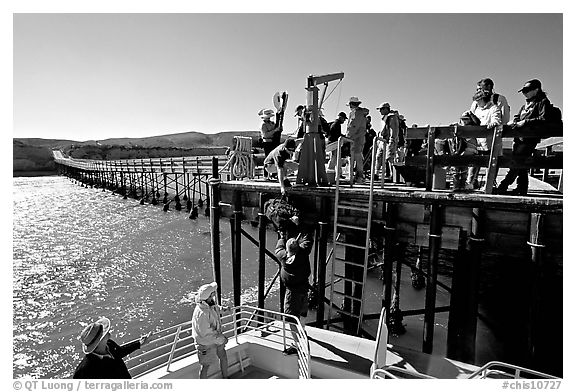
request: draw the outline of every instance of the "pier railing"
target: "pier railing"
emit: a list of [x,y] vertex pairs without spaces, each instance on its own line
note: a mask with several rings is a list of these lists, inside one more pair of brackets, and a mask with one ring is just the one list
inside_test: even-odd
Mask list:
[[[139,198],[142,205],[146,200],[154,204],[163,203],[165,210],[169,209],[171,202],[176,210],[182,209],[182,201],[184,201],[191,218],[198,216],[198,208],[202,208],[205,202],[208,208],[209,190],[209,179],[213,177],[214,173],[225,166],[226,156],[204,156],[108,160],[78,159],[67,157],[59,150],[53,150],[53,156],[59,172],[87,186],[108,189],[125,197]],[[204,214],[209,215],[209,207]]]
[[[212,156],[173,157],[167,158],[152,158],[109,160],[78,159],[65,157],[61,151],[55,150],[53,154],[56,163],[88,171],[119,172],[125,172],[140,173],[145,172],[168,173],[188,173],[208,175],[212,175]],[[224,168],[226,161],[226,155],[215,156],[219,159],[219,167]]]
[[[421,155],[406,157],[405,166],[425,168],[426,172],[425,181],[426,190],[432,190],[434,169],[439,166],[469,166],[476,165],[488,168],[486,179],[486,193],[491,193],[494,180],[497,174],[498,168],[557,169],[563,169],[562,156],[536,156],[524,157],[502,154],[502,139],[509,139],[517,137],[530,138],[530,137],[544,139],[551,137],[563,137],[563,124],[544,124],[543,125],[527,126],[520,128],[512,128],[508,125],[498,126],[491,130],[484,126],[464,126],[458,125],[448,126],[407,128],[406,140],[425,140],[427,144],[427,151],[425,156]],[[435,155],[435,142],[439,139],[451,139],[456,137],[471,138],[486,138],[492,141],[490,155],[459,156],[455,155]]]

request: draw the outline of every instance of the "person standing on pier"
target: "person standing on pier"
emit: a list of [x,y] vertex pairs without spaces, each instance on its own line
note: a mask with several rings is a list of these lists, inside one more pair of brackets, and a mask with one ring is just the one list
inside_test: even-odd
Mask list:
[[217,305],[216,298],[217,282],[203,285],[199,288],[195,298],[196,306],[193,312],[192,319],[192,335],[198,350],[198,356],[201,367],[199,377],[202,379],[207,379],[209,366],[219,359],[221,372],[224,379],[228,378],[228,361],[225,346],[228,340],[222,333],[222,327],[220,311],[224,309]]
[[297,129],[297,133],[296,138],[299,139],[304,137],[305,131],[305,121],[304,114],[305,106],[303,105],[298,105],[295,111],[295,115],[293,116],[297,117],[298,124]]
[[[541,82],[535,78],[526,82],[522,88],[518,91],[524,95],[526,102],[521,108],[518,114],[515,116],[511,128],[521,128],[530,124],[534,124],[553,121],[552,116],[552,105],[547,97],[546,93],[542,91]],[[513,195],[527,195],[529,181],[528,176],[528,169],[510,168],[507,174],[496,189],[496,193],[500,194],[504,194],[512,183],[516,180],[518,186],[512,192]],[[533,138],[515,137],[513,147],[513,155],[525,157],[532,155],[540,141],[540,138]]]
[[352,139],[352,144],[350,148],[351,159],[350,160],[350,170],[356,169],[355,182],[364,183],[363,161],[363,157],[362,153],[364,148],[366,128],[366,117],[368,113],[368,109],[360,107],[361,101],[356,97],[350,97],[348,105],[350,108],[349,120],[346,135],[346,137]]
[[391,110],[390,104],[388,102],[384,102],[377,107],[382,117],[382,129],[379,135],[385,141],[379,141],[376,157],[376,162],[374,172],[375,176],[383,165],[382,161],[384,158],[384,166],[382,169],[382,174],[387,180],[391,180],[392,168],[397,152],[399,136],[399,120],[397,112]]
[[131,376],[123,360],[123,358],[141,347],[148,342],[151,332],[137,340],[120,346],[111,339],[111,323],[109,319],[105,317],[101,318],[85,327],[78,338],[82,343],[82,350],[86,355],[76,369],[73,375],[73,379],[130,379]]
[[280,144],[280,137],[281,129],[277,127],[275,123],[270,119],[275,116],[275,112],[271,109],[263,109],[258,113],[263,121],[261,128],[261,139],[262,137],[264,151],[266,156],[276,147]]
[[[344,122],[348,119],[346,113],[340,112],[335,120],[331,123],[327,139],[327,144],[337,142],[342,134],[341,127]],[[337,157],[337,150],[330,151],[330,159],[328,165],[328,170],[335,170]]]
[[[312,234],[301,228],[297,216],[290,219],[284,219],[279,222],[279,237],[275,251],[277,257],[281,263],[281,267],[280,278],[286,287],[286,291],[284,301],[284,312],[297,318],[307,315],[308,303],[309,278],[311,271],[309,257],[313,244],[313,239]],[[298,340],[297,335],[297,329],[295,325],[290,324],[291,330],[295,344]],[[295,346],[290,346],[283,352],[287,355],[295,354],[297,350]]]

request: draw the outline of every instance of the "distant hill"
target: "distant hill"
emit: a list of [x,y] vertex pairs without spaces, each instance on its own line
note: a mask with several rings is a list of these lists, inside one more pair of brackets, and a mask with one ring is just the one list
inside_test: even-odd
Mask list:
[[256,145],[259,135],[259,131],[247,131],[243,132],[223,132],[215,134],[205,134],[198,132],[190,132],[140,138],[114,138],[102,140],[92,140],[81,142],[70,140],[30,138],[13,138],[13,176],[48,175],[55,173],[55,164],[51,153],[52,149],[60,149],[70,157],[81,159],[102,159],[106,160],[121,159],[168,157],[203,155],[221,155],[232,144],[234,136],[250,136]]

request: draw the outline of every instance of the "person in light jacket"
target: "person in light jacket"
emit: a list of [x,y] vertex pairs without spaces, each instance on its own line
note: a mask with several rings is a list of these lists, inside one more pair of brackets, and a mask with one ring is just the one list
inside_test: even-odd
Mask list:
[[351,170],[356,169],[355,182],[364,183],[363,160],[363,156],[362,154],[365,141],[366,125],[366,117],[368,114],[368,109],[360,107],[361,101],[356,97],[350,97],[348,105],[350,108],[349,120],[346,133],[346,137],[352,139],[351,151],[350,168]]
[[192,317],[192,335],[195,341],[198,351],[198,356],[201,367],[200,372],[200,378],[203,379],[207,378],[209,366],[219,359],[221,372],[223,378],[228,378],[228,362],[225,347],[228,340],[223,334],[222,331],[220,312],[223,308],[216,304],[216,296],[217,284],[214,282],[203,285],[199,288],[195,298],[196,304]]

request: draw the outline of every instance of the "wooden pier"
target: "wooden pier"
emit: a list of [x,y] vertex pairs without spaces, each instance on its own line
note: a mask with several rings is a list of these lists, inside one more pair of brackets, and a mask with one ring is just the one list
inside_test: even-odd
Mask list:
[[[482,283],[487,280],[485,262],[488,257],[496,259],[496,275],[502,265],[514,265],[517,269],[511,276],[509,297],[494,305],[496,313],[511,312],[518,317],[516,349],[521,348],[514,358],[505,360],[553,374],[562,375],[562,328],[563,200],[561,195],[501,196],[481,192],[461,193],[433,189],[431,180],[435,165],[470,165],[457,157],[433,157],[430,150],[427,157],[416,157],[412,163],[415,167],[425,165],[427,174],[424,188],[411,187],[404,184],[385,184],[373,190],[373,234],[375,241],[382,244],[383,271],[382,306],[391,314],[393,295],[400,295],[398,283],[402,264],[415,266],[405,259],[406,246],[418,246],[427,269],[419,271],[426,277],[425,308],[400,311],[397,315],[424,315],[421,352],[433,353],[435,319],[437,312],[448,312],[447,357],[464,362],[475,364],[479,295]],[[230,180],[220,175],[227,157],[181,158],[120,161],[115,162],[72,160],[54,153],[60,172],[88,186],[111,189],[125,197],[132,197],[155,204],[163,191],[165,205],[184,199],[191,212],[198,197],[206,203],[205,213],[210,216],[212,256],[215,280],[220,283],[220,247],[219,226],[224,218],[230,218],[234,305],[240,305],[242,238],[247,239],[259,249],[258,307],[265,307],[266,296],[270,289],[265,287],[265,271],[269,259],[278,264],[271,250],[276,244],[266,244],[267,219],[264,213],[264,202],[280,196],[279,184],[261,179]],[[315,231],[315,250],[313,259],[314,285],[319,300],[314,327],[326,326],[326,308],[344,309],[326,298],[327,269],[330,237],[333,225],[335,187],[295,185],[286,192],[290,202],[301,210],[301,221]],[[443,250],[456,254],[452,272],[449,306],[437,307],[439,254]],[[557,157],[527,160],[500,159],[496,157],[472,157],[471,161],[488,167],[490,181],[497,166],[532,167],[544,164],[546,168],[561,165]],[[340,187],[339,197],[352,203],[366,201],[370,193],[367,184]],[[253,238],[241,228],[244,220],[259,226],[259,238]],[[343,213],[342,220],[357,224],[360,216],[352,209]],[[449,130],[430,128],[425,132],[430,142]],[[364,320],[378,319],[376,314],[365,314]],[[425,131],[415,128],[413,138]],[[355,239],[351,233],[345,239],[353,243]],[[356,257],[351,253],[348,257],[352,263]],[[352,289],[350,296],[359,296]]]

